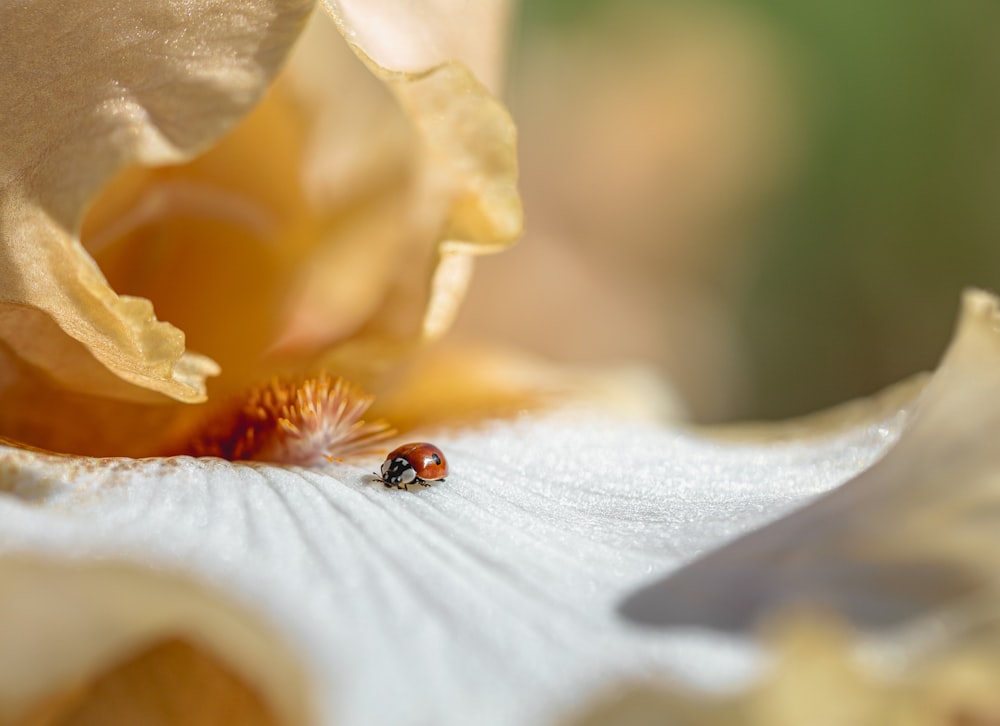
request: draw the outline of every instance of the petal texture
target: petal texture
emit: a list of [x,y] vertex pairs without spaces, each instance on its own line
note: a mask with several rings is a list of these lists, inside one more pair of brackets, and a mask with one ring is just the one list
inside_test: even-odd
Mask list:
[[[901,416],[798,443],[736,444],[643,424],[616,422],[603,414],[580,412],[487,427],[472,433],[433,436],[449,458],[448,480],[426,489],[398,492],[371,481],[377,458],[364,467],[340,465],[314,470],[231,464],[215,459],[99,460],[60,458],[6,450],[2,465],[0,558],[44,556],[83,563],[119,559],[204,583],[266,624],[298,655],[322,724],[446,723],[547,724],[577,706],[582,695],[630,676],[661,674],[717,689],[738,684],[754,663],[752,647],[738,638],[690,632],[650,636],[631,627],[615,612],[618,601],[653,571],[669,569],[836,486],[879,457],[893,439]],[[23,611],[4,625],[28,632],[43,625]],[[37,676],[52,682],[42,661]],[[32,595],[18,587],[18,599]],[[241,671],[254,673],[252,660]]]
[[46,0],[6,3],[0,10],[0,56],[6,79],[0,88],[0,239],[0,335],[19,356],[39,366],[68,388],[112,397],[145,400],[154,392],[187,402],[204,398],[204,378],[218,371],[212,360],[185,352],[182,332],[156,319],[148,300],[116,295],[78,241],[84,207],[114,174],[130,164],[161,165],[189,159],[229,129],[260,97],[303,24],[312,4],[306,0],[257,0],[238,6],[216,0],[138,3],[89,0],[70,4]]
[[[44,571],[79,570],[83,590],[94,593],[88,618],[105,623],[104,643],[126,643],[164,630],[135,628],[112,589],[89,585],[105,565],[139,572],[130,582],[157,581],[166,603],[192,589],[216,592],[211,610],[245,614],[265,642],[287,651],[303,676],[293,682],[318,723],[549,723],[579,712],[582,698],[627,679],[661,677],[719,694],[743,686],[764,662],[749,629],[759,617],[805,601],[835,608],[863,627],[894,626],[895,649],[916,671],[914,685],[962,663],[919,659],[925,638],[975,637],[977,615],[994,612],[993,505],[998,464],[992,440],[1000,392],[997,300],[983,293],[968,293],[956,338],[939,369],[916,398],[912,387],[892,392],[859,417],[856,405],[797,429],[781,426],[768,441],[759,430],[745,440],[621,421],[590,411],[559,414],[432,437],[448,456],[451,473],[443,484],[411,492],[384,489],[364,468],[339,465],[310,470],[231,464],[214,459],[82,459],[3,449],[0,461],[0,586],[7,594],[0,641],[44,644],[50,633],[36,603],[54,595]],[[830,672],[851,699],[885,705],[882,692],[847,665],[843,637],[816,641],[814,631],[805,647],[786,646],[777,681],[756,692],[772,706]],[[51,691],[108,659],[82,635],[92,631],[68,616],[65,628],[84,646],[70,674],[58,658],[23,659],[0,647],[0,705],[18,701],[15,694]],[[211,638],[203,642],[265,695],[285,692],[290,685],[246,653]],[[704,718],[729,711],[679,696],[647,706],[654,714],[666,704]],[[164,620],[188,638],[215,631],[206,615]],[[621,614],[620,604],[656,571],[669,577],[637,591]],[[670,628],[637,630],[628,620]],[[292,713],[272,695],[278,713]]]
[[815,604],[835,611],[862,628],[893,628],[942,612],[984,592],[997,577],[995,516],[1000,472],[1000,450],[992,438],[1000,423],[1000,344],[997,299],[981,291],[965,294],[962,318],[950,349],[918,400],[911,420],[899,440],[884,459],[852,481],[792,515],[726,546],[634,594],[624,605],[624,612],[639,623],[674,627],[704,627],[745,631],[763,616],[795,606]]

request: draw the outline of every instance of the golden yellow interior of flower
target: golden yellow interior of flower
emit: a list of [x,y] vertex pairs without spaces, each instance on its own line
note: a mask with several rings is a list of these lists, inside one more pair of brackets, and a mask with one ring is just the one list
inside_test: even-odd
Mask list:
[[140,404],[66,390],[37,368],[25,362],[5,345],[0,345],[0,376],[10,381],[0,394],[0,435],[12,444],[25,444],[54,452],[98,456],[146,456],[158,454],[166,441],[176,438],[176,427],[184,425],[184,420],[202,414],[205,405],[187,405],[179,403],[153,404]]
[[[204,353],[221,364],[224,374],[212,383],[214,393],[224,396],[270,374],[282,364],[264,355],[280,333],[287,298],[293,293],[300,269],[319,241],[322,221],[310,208],[302,191],[300,177],[306,121],[292,98],[278,87],[240,125],[209,152],[184,165],[153,169],[133,168],[117,176],[93,204],[82,228],[82,242],[117,293],[150,299],[158,317],[185,331],[187,349]],[[150,455],[160,453],[164,444],[202,415],[206,406],[192,406],[163,399],[146,405],[70,391],[8,349],[1,351],[3,383],[0,434],[54,451],[95,455]]]
[[98,199],[84,223],[82,241],[117,292],[151,299],[158,317],[185,331],[187,348],[210,356],[222,366],[224,379],[230,386],[243,384],[260,374],[261,358],[277,334],[283,303],[294,282],[297,268],[316,240],[318,222],[305,201],[299,176],[305,123],[292,102],[277,89],[243,123],[211,151],[183,166],[154,169],[133,169],[119,176]]
[[[185,332],[187,349],[207,355],[222,365],[223,375],[212,382],[213,392],[222,397],[266,377],[283,364],[265,354],[281,332],[287,299],[294,291],[300,270],[323,236],[320,229],[325,222],[311,209],[303,193],[300,175],[307,121],[292,97],[277,87],[235,130],[207,153],[184,165],[152,169],[132,168],[117,176],[92,205],[82,227],[81,241],[117,293],[150,299],[158,316]],[[121,401],[69,390],[10,349],[0,351],[3,378],[0,435],[55,451],[94,455],[153,455],[204,414],[205,406],[193,406],[151,396],[150,404]]]
[[[220,143],[188,164],[153,169],[133,168],[119,174],[93,203],[83,224],[81,241],[117,293],[150,299],[158,317],[185,332],[187,349],[209,356],[221,365],[222,375],[208,383],[215,404],[278,373],[309,369],[318,350],[356,332],[380,305],[398,269],[390,263],[410,232],[403,209],[409,184],[410,144],[391,143],[395,161],[381,160],[382,178],[357,195],[354,189],[325,189],[325,200],[303,187],[311,146],[324,134],[286,81],[278,83],[260,105]],[[153,455],[162,453],[209,415],[210,407],[155,400],[147,405],[69,391],[7,349],[1,374],[17,382],[1,392],[0,435],[55,451],[93,455]],[[384,134],[372,140],[371,154],[378,156],[387,149]],[[383,113],[400,115],[387,92],[383,90]],[[364,142],[341,140],[345,144],[364,146]]]
[[[411,76],[389,72],[357,58],[327,16],[317,13],[263,101],[229,133],[192,161],[171,166],[126,168],[101,187],[83,219],[79,241],[96,266],[78,249],[73,229],[60,230],[60,242],[75,255],[38,310],[22,304],[4,336],[13,343],[0,348],[0,436],[58,452],[94,455],[156,455],[171,447],[212,413],[204,401],[207,375],[207,392],[212,408],[276,375],[308,375],[327,370],[380,395],[379,381],[420,343],[440,335],[451,323],[472,269],[465,256],[504,249],[520,232],[513,125],[505,109],[457,62]],[[69,313],[50,321],[49,308]],[[193,123],[189,110],[175,122]],[[213,107],[197,110],[210,118]]]

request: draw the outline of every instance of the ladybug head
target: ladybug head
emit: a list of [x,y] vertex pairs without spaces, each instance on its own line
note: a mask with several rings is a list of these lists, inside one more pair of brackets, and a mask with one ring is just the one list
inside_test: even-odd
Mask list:
[[407,459],[400,457],[391,459],[387,459],[383,464],[381,468],[382,478],[386,483],[397,485],[401,484],[405,485],[414,481],[417,476],[416,471]]

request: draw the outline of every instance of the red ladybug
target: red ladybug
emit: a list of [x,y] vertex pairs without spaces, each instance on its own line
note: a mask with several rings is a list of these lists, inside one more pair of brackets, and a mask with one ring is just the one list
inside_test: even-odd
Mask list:
[[386,487],[407,488],[409,484],[414,483],[426,486],[428,482],[444,480],[448,473],[448,466],[442,451],[435,445],[423,442],[403,444],[390,452],[381,467],[381,475],[379,479]]

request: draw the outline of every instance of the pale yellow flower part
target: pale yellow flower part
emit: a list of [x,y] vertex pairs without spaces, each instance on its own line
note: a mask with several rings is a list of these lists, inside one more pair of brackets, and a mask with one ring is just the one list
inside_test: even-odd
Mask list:
[[[422,137],[430,161],[421,180],[424,207],[431,211],[444,203],[448,209],[438,240],[437,255],[430,273],[430,295],[419,321],[424,338],[436,338],[451,326],[472,272],[470,255],[496,252],[507,247],[521,234],[522,214],[520,197],[516,187],[517,167],[515,155],[516,133],[513,122],[489,91],[498,87],[503,35],[510,4],[501,0],[473,3],[444,0],[416,4],[392,0],[364,3],[347,0],[323,0],[348,41],[390,87]],[[424,297],[412,289],[414,281],[425,288],[427,275],[418,267],[389,299],[388,308],[412,308],[412,299]],[[484,35],[469,31],[483,26],[493,31]]]
[[130,164],[160,165],[189,159],[228,130],[260,97],[299,32],[312,5],[308,0],[253,0],[233,12],[230,2],[179,0],[155,3],[60,2],[38,0],[4,4],[0,12],[0,59],[5,73],[0,89],[0,311],[0,337],[17,353],[70,389],[118,398],[150,400],[152,391],[183,401],[203,400],[205,378],[218,372],[213,361],[184,351],[184,333],[156,319],[149,301],[115,294],[79,243],[78,233],[86,205],[115,172]]
[[953,726],[996,723],[1000,713],[1000,649],[1000,624],[991,605],[988,618],[975,623],[969,632],[955,634],[931,652],[894,658],[890,666],[873,667],[873,657],[862,658],[865,642],[861,635],[828,614],[799,612],[787,615],[766,636],[773,662],[768,674],[746,691],[724,698],[700,697],[663,684],[621,685],[600,695],[559,726],[643,726],[670,722],[679,726],[798,726],[806,724],[873,726]]
[[[92,216],[86,247],[101,263],[101,271],[80,247],[79,230],[86,205],[125,165],[156,166],[184,161],[209,146],[257,101],[303,25],[309,2],[226,13],[221,5],[178,3],[156,11],[137,5],[127,17],[100,12],[100,2],[58,14],[40,4],[6,12],[0,57],[16,70],[0,101],[17,112],[3,116],[5,183],[0,214],[7,260],[1,333],[14,353],[54,378],[58,386],[87,395],[150,402],[162,400],[150,390],[184,402],[204,399],[204,378],[219,372],[212,361],[184,350],[184,332],[157,320],[146,296],[116,295],[100,272],[105,270],[117,289],[152,289],[174,321],[194,325],[201,346],[217,338],[224,369],[236,365],[243,380],[268,373],[258,361],[269,345],[314,353],[357,336],[365,350],[385,350],[443,333],[458,306],[471,269],[466,254],[502,249],[521,233],[513,122],[465,64],[496,86],[507,3],[491,3],[492,11],[473,14],[495,27],[463,29],[464,35],[482,38],[482,44],[454,44],[453,6],[440,4],[388,20],[382,7],[373,10],[381,27],[422,39],[435,53],[409,54],[404,70],[384,68],[367,56],[366,37],[383,53],[371,32],[355,33],[352,22],[370,22],[362,8],[336,19],[340,29],[391,93],[365,90],[359,97],[356,71],[339,75],[345,87],[309,85],[309,73],[329,80],[328,67],[350,66],[328,35],[312,69],[299,62],[242,131],[191,166],[119,176]],[[328,164],[325,172],[294,178],[296,163],[344,127],[323,128],[329,117],[303,120],[302,113],[344,103],[347,96],[355,119],[378,120],[386,134],[370,134],[373,125],[353,122],[354,136],[339,136],[332,145],[370,159],[364,164]],[[164,291],[179,264],[213,264],[218,257],[219,296],[198,289],[191,299],[209,302],[198,310],[183,301],[189,290]],[[340,175],[331,205],[328,171],[333,165]],[[260,295],[240,292],[231,279],[253,286],[256,276]],[[162,239],[182,244],[175,253],[163,248]],[[106,54],[118,42],[132,53]],[[262,244],[286,248],[275,252],[254,250]],[[32,83],[45,85],[46,93],[31,92]],[[254,154],[262,153],[264,163],[254,168]],[[181,221],[202,218],[201,228]]]
[[[39,236],[24,212],[38,209],[19,200],[17,186],[2,189],[3,254],[9,258],[0,311],[0,435],[65,453],[152,455],[181,440],[206,414],[194,408],[169,404],[205,399],[205,376],[219,374],[211,389],[215,402],[277,374],[294,374],[326,366],[379,394],[385,387],[378,381],[422,342],[444,333],[458,309],[471,272],[470,255],[504,249],[522,229],[512,120],[483,84],[498,85],[507,3],[495,3],[491,12],[473,14],[491,27],[464,28],[479,44],[453,43],[454,19],[446,4],[400,14],[391,24],[380,14],[380,27],[423,39],[437,52],[412,55],[426,65],[386,68],[373,61],[351,23],[365,19],[356,8],[347,19],[318,12],[305,24],[305,6],[280,42],[270,37],[284,26],[240,26],[274,61],[232,109],[208,90],[229,93],[221,81],[199,85],[201,76],[225,75],[226,64],[200,71],[190,59],[168,73],[157,70],[175,54],[129,61],[129,69],[155,89],[159,115],[136,113],[133,126],[91,145],[86,115],[58,112],[60,138],[72,138],[58,157],[73,174],[41,164],[39,154],[2,154],[36,176],[32,188],[76,199],[73,213],[55,232],[53,254],[36,254]],[[214,130],[213,135],[158,156],[145,148],[144,118],[175,135],[195,134],[199,123]],[[41,94],[33,107],[0,120],[14,142],[45,131],[30,117],[56,108],[53,97]],[[98,54],[88,60],[82,53],[100,46],[80,44],[80,53],[63,54],[67,65],[90,62],[94,97],[124,76]],[[20,25],[8,22],[0,50],[32,62],[39,44],[11,45]],[[140,8],[107,30],[122,33],[151,15]],[[188,39],[218,29],[208,21],[176,30]],[[189,106],[168,100],[190,86],[200,90]],[[281,74],[271,77],[303,24],[304,30]],[[77,316],[57,326],[53,311]],[[81,81],[78,94],[85,104],[88,85]],[[245,114],[241,122],[219,140],[218,135]],[[140,56],[150,43],[129,46]],[[269,82],[272,90],[250,111]],[[104,154],[96,166],[87,155]],[[169,33],[155,42],[170,45]],[[29,84],[37,72],[21,74]]]
[[[329,6],[340,31],[380,84],[373,85],[371,76],[360,77],[353,65],[338,57],[340,50],[324,17],[311,24],[282,79],[314,122],[303,155],[303,190],[314,207],[325,211],[337,224],[322,229],[309,262],[301,266],[298,289],[294,292],[275,348],[332,348],[325,362],[335,370],[364,380],[387,359],[395,358],[413,342],[436,338],[448,328],[463,298],[472,268],[471,255],[497,252],[509,246],[522,232],[522,209],[517,187],[516,130],[508,113],[488,90],[484,79],[496,79],[503,64],[500,52],[492,54],[487,68],[481,55],[460,44],[436,43],[440,53],[421,55],[420,72],[400,71],[389,58],[370,57],[363,38],[350,23],[359,17],[357,10],[345,20],[336,6]],[[449,28],[465,4],[451,3],[440,6],[421,5],[419,13],[402,7],[390,22],[376,3],[372,9],[383,31],[428,38]],[[481,39],[484,46],[500,47],[504,38],[503,22],[469,26],[464,31]],[[484,3],[498,8],[479,20],[503,16],[508,3]]]
[[[342,26],[349,29],[346,35],[350,42],[362,48],[373,61],[383,68],[404,73],[417,73],[450,61],[460,60],[495,94],[499,93],[503,65],[505,29],[510,19],[511,5],[505,0],[481,0],[477,3],[452,0],[432,0],[416,3],[405,0],[323,0],[324,5]],[[482,29],[496,29],[501,32],[482,32]]]

